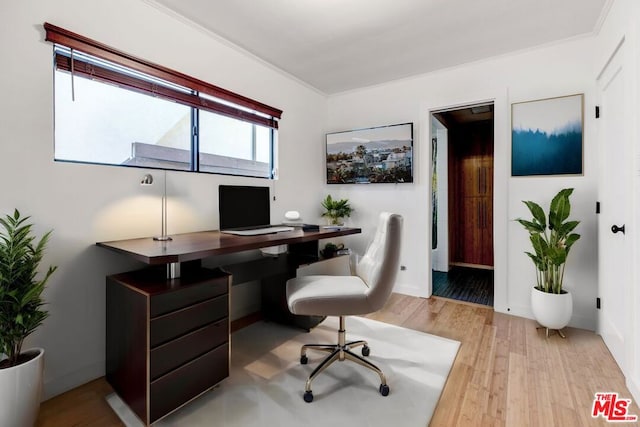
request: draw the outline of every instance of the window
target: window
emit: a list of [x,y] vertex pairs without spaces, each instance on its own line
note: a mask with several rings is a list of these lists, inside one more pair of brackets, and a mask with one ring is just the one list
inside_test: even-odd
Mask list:
[[185,75],[130,56],[91,40],[46,23],[47,40],[54,42],[55,122],[55,143],[54,156],[55,160],[193,171],[272,178],[274,143],[281,111]]

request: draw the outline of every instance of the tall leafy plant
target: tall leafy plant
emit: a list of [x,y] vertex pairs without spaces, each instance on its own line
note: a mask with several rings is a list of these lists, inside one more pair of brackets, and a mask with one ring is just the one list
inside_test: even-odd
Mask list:
[[42,309],[44,303],[41,296],[46,283],[57,267],[51,265],[41,279],[37,278],[38,269],[52,231],[46,232],[38,242],[32,232],[32,224],[28,223],[29,217],[21,217],[20,212],[16,209],[13,215],[7,215],[0,219],[0,352],[8,357],[0,363],[0,368],[7,368],[21,363],[19,358],[21,353],[24,340],[29,335],[40,325],[48,315],[47,311]]
[[516,219],[529,233],[533,252],[525,252],[532,260],[536,268],[537,274],[537,289],[544,292],[558,294],[563,293],[563,281],[567,257],[573,244],[580,238],[579,234],[573,232],[580,222],[569,218],[571,207],[569,198],[573,191],[573,188],[563,189],[552,199],[548,213],[548,222],[544,211],[537,203],[530,201],[523,201],[533,216],[532,220]]

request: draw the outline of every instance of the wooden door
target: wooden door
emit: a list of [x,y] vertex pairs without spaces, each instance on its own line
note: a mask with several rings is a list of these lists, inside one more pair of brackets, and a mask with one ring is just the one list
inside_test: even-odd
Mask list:
[[481,177],[479,198],[481,218],[480,226],[481,232],[480,265],[489,266],[493,266],[493,159],[492,155],[484,155],[480,163],[480,177]]
[[452,263],[465,265],[493,267],[493,142],[492,129],[489,124],[476,124],[449,134],[453,135],[452,142],[455,146],[450,153],[453,163],[450,178],[450,206],[452,210],[450,216],[452,221],[451,232],[452,251],[451,255]]
[[455,261],[467,264],[481,264],[482,231],[481,228],[481,206],[479,198],[475,197],[466,197],[461,200],[462,214],[461,221],[464,226],[459,227],[459,234],[458,255]]

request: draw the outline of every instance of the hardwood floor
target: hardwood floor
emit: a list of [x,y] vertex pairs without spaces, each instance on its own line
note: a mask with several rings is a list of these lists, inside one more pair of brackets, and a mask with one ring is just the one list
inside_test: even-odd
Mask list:
[[[595,392],[618,392],[622,398],[631,398],[621,373],[600,337],[589,331],[569,328],[565,330],[567,338],[562,340],[557,334],[546,339],[543,330],[536,330],[535,321],[493,312],[491,308],[437,298],[425,299],[393,294],[384,309],[366,317],[457,340],[462,344],[431,422],[430,426],[504,426],[508,427],[535,426],[582,426],[609,425],[601,418],[591,419],[592,404]],[[103,398],[112,391],[103,377],[42,403],[37,426],[117,426],[121,424]],[[631,414],[640,415],[636,401],[629,410]]]
[[102,377],[46,401],[41,404],[39,415],[36,426],[56,427],[79,426],[91,426],[95,427],[118,426],[124,425],[113,411],[104,398],[114,391],[106,380]]

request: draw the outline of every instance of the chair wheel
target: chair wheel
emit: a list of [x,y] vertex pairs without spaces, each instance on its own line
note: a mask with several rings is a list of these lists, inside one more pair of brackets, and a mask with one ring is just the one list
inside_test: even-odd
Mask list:
[[365,355],[365,357],[370,355],[370,349],[367,345],[363,346],[361,352],[364,357]]
[[381,384],[379,390],[382,396],[386,396],[388,395],[390,390],[387,384]]
[[304,355],[300,357],[300,363],[304,365],[308,363],[308,359],[306,355]]
[[304,394],[304,400],[305,402],[310,403],[313,401],[313,395],[311,391],[306,391]]

